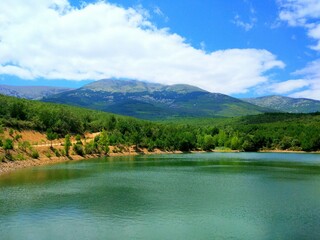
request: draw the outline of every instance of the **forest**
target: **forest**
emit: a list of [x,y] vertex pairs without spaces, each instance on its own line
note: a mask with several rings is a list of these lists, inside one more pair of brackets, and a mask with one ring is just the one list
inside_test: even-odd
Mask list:
[[83,147],[81,141],[73,146],[74,150],[82,155],[98,152],[108,153],[108,146],[136,146],[136,148],[146,148],[150,151],[157,149],[168,151],[180,150],[186,152],[194,150],[202,150],[206,151],[217,150],[229,150],[250,151],[273,150],[314,151],[320,151],[320,113],[305,114],[271,113],[241,117],[229,118],[217,118],[181,119],[172,121],[156,122],[143,120],[82,108],[22,99],[0,95],[0,148],[10,149],[10,139],[5,139],[1,133],[5,128],[19,130],[33,130],[46,133],[48,138],[65,138],[67,146],[71,145],[67,140],[72,136],[81,136],[88,132],[102,132],[94,140]]

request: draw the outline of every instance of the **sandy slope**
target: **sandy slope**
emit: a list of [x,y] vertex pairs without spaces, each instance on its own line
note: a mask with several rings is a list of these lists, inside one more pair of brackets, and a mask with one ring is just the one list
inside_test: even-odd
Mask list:
[[[12,136],[20,135],[22,136],[18,141],[14,141],[14,150],[10,150],[10,154],[17,160],[19,156],[23,156],[23,160],[10,161],[0,162],[0,174],[7,173],[18,169],[35,166],[58,163],[61,162],[78,160],[89,159],[95,158],[102,157],[101,155],[87,155],[84,157],[77,155],[71,150],[70,157],[60,156],[62,157],[56,157],[54,152],[50,149],[51,143],[46,138],[45,134],[34,131],[15,131],[11,137],[9,131],[5,131],[2,137],[3,139],[8,138],[12,138]],[[171,152],[166,152],[156,149],[152,152],[147,151],[147,149],[139,149],[137,152],[134,147],[126,147],[120,152],[115,146],[110,146],[110,152],[107,156],[124,156],[144,154],[155,154],[176,153],[180,153],[179,151]],[[19,142],[23,142],[21,141],[26,141],[30,142],[33,148],[38,151],[39,155],[39,159],[33,159],[27,154],[18,148]],[[58,150],[63,148],[64,139],[58,139],[52,142],[53,148]],[[93,139],[98,133],[87,133],[82,140],[83,143],[87,142]],[[0,159],[4,158],[5,154],[6,154],[4,150],[0,148]],[[76,142],[73,136],[71,139],[72,144]]]

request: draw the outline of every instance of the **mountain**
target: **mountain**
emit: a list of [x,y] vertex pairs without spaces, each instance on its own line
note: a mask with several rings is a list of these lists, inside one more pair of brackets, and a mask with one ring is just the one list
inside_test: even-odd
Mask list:
[[279,111],[293,113],[310,113],[319,111],[320,113],[320,101],[310,99],[302,98],[294,98],[279,96],[266,96],[264,97],[253,98],[241,99],[243,100],[256,105],[262,107],[273,109]]
[[0,85],[0,94],[17,97],[19,98],[34,99],[41,99],[50,95],[61,93],[66,91],[73,90],[70,88],[55,87],[41,86],[18,86]]
[[46,97],[42,101],[61,103],[94,109],[145,119],[164,119],[180,117],[227,117],[257,114],[268,111],[268,110],[226,95],[217,93],[211,93],[199,88],[193,86],[181,84],[173,85],[165,85],[132,80],[123,80],[105,79],[85,85],[81,88]]

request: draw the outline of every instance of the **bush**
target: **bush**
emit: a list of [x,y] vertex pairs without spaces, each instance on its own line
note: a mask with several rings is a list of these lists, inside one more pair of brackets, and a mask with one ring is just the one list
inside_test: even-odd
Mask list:
[[38,159],[39,158],[39,154],[37,150],[32,150],[31,157],[35,159]]
[[48,156],[49,160],[52,156],[50,152],[46,152],[45,156],[46,155],[47,158]]
[[22,138],[22,135],[18,134],[14,137],[15,142],[16,141],[17,141]]
[[60,157],[61,155],[59,151],[60,150],[54,149],[53,148],[53,152],[54,152],[56,157]]
[[4,143],[3,144],[3,148],[6,150],[12,150],[14,148],[13,141],[14,140],[9,139],[5,139]]
[[16,156],[16,160],[21,161],[26,159],[24,155],[21,153],[20,153]]
[[83,143],[82,143],[80,134],[77,134],[75,138],[76,142],[77,140],[76,144],[81,145],[83,145]]
[[14,131],[13,129],[9,129],[9,135],[13,137]]
[[72,144],[70,139],[70,135],[68,133],[65,137],[64,147],[64,151],[66,156],[69,156],[69,151],[70,147]]
[[27,152],[28,149],[31,149],[31,145],[30,142],[26,141],[22,141],[24,142],[19,142],[18,147],[19,149],[25,152]]
[[12,154],[10,152],[5,154],[5,159],[6,159],[10,161],[14,161],[15,160]]
[[85,155],[85,153],[82,145],[78,144],[74,144],[73,147],[74,152],[78,155],[83,156]]
[[86,154],[90,154],[99,153],[98,146],[99,145],[95,142],[93,141],[89,141],[91,142],[86,143],[85,148],[85,152]]
[[[64,149],[61,149],[59,152],[60,155],[62,156],[66,156],[66,153]],[[57,154],[56,153],[56,155],[57,155]]]

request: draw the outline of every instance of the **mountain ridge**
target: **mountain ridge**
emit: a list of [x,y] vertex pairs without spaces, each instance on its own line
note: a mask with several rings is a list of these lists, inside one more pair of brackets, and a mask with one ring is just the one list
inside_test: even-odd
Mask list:
[[56,94],[67,91],[72,90],[72,88],[57,87],[43,86],[18,86],[4,85],[0,85],[0,94],[21,98],[23,98],[33,100],[39,100],[43,98],[44,97],[51,95]]
[[0,93],[11,96],[22,98],[52,102],[62,103],[116,113],[146,119],[186,117],[228,117],[257,114],[270,111],[296,113],[310,113],[320,111],[320,101],[304,98],[293,98],[275,95],[252,98],[237,99],[221,93],[212,93],[200,88],[191,85],[183,84],[166,85],[157,83],[153,83],[129,79],[103,79],[87,84],[80,88],[75,89],[59,87],[33,86],[18,86],[0,85]]
[[194,86],[184,84],[170,85],[166,85],[144,82],[136,80],[126,80],[104,79],[86,85],[80,88],[63,93],[50,96],[43,99],[43,101],[54,102],[79,106],[145,119],[163,119],[181,117],[228,117],[258,114],[269,110],[220,93],[211,93]]
[[261,107],[271,108],[272,109],[284,112],[293,113],[306,113],[319,112],[320,110],[320,101],[312,99],[304,98],[292,98],[283,96],[275,95],[269,95],[271,96],[266,96],[254,98],[245,98],[241,100],[243,100]]

